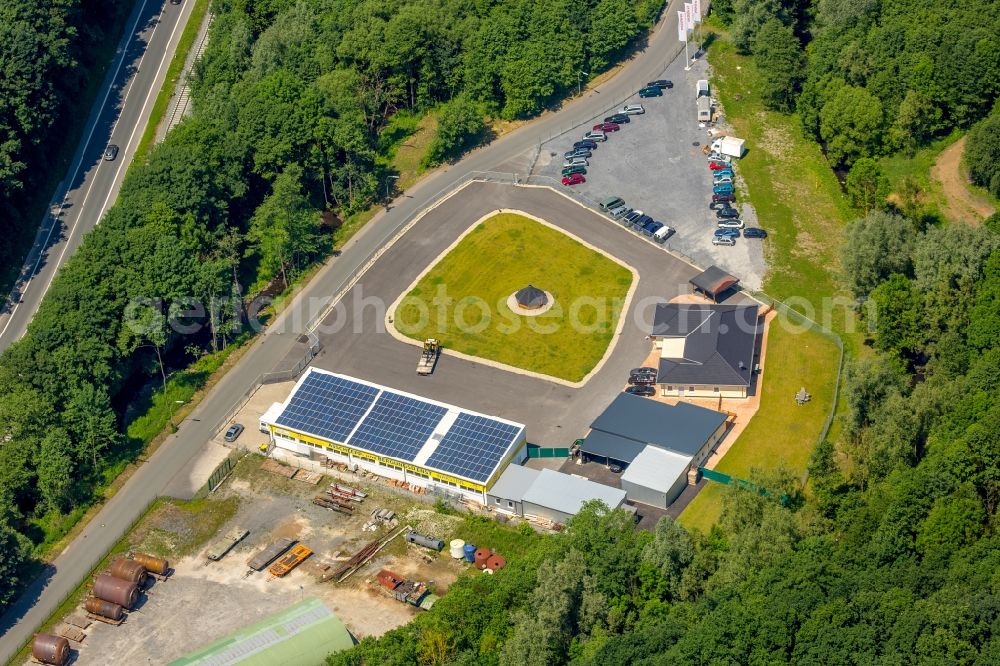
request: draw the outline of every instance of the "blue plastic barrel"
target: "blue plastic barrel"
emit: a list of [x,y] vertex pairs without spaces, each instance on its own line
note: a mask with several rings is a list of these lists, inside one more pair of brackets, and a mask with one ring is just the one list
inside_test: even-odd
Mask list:
[[475,553],[477,549],[476,545],[470,544],[466,544],[464,547],[464,556],[465,560],[469,563],[473,563],[475,558]]

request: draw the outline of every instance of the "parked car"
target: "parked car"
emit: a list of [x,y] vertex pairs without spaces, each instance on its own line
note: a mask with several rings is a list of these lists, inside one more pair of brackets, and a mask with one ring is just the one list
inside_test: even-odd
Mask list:
[[740,229],[730,229],[720,228],[715,230],[714,237],[727,237],[736,238],[740,236]]
[[712,172],[713,178],[718,178],[723,176],[727,176],[732,177],[735,175],[733,170],[730,168],[726,168],[724,169],[715,170]]
[[582,166],[574,166],[572,167],[563,167],[561,174],[562,176],[566,176],[574,174],[586,175],[586,167]]
[[574,167],[585,167],[589,166],[588,161],[584,158],[571,158],[570,160],[566,160],[562,165],[563,169]]
[[717,222],[717,227],[725,229],[742,229],[745,227],[745,223],[739,219],[724,219]]
[[668,80],[661,79],[659,80],[653,81],[646,84],[646,87],[656,87],[660,88],[671,89],[673,85],[672,81]]
[[606,198],[599,203],[599,206],[601,209],[608,210],[622,206],[626,203],[624,201],[621,197],[612,195]]
[[625,392],[629,394],[644,397],[651,397],[656,395],[656,389],[652,386],[647,385],[637,386],[634,385],[626,387]]
[[728,156],[718,152],[712,151],[707,157],[710,162],[720,162],[731,163],[731,158]]
[[644,114],[644,107],[640,104],[628,104],[622,108],[621,112],[627,115],[639,115]]
[[729,175],[725,175],[723,176],[718,176],[713,179],[713,184],[717,185],[724,184],[733,184],[733,177]]
[[595,150],[598,146],[596,142],[590,139],[585,139],[580,140],[574,143],[573,146],[574,149],[579,148],[586,148],[590,150]]
[[639,231],[648,223],[653,222],[653,218],[647,215],[643,214],[633,221],[631,224],[634,230]]
[[614,123],[619,125],[629,123],[631,118],[626,114],[622,113],[616,113],[604,119],[604,122],[609,122]]
[[732,183],[721,183],[713,185],[713,194],[732,194],[734,190]]
[[624,205],[623,205],[607,211],[609,216],[613,219],[618,219],[629,213],[632,209]]
[[735,195],[731,193],[717,193],[712,196],[710,207],[714,204],[725,203],[730,203],[735,202]]
[[234,442],[240,435],[244,431],[244,426],[239,423],[235,423],[229,427],[225,433],[224,438],[226,442]]
[[585,139],[589,139],[595,141],[602,142],[607,140],[607,136],[604,132],[600,131],[595,131],[594,130],[587,132],[584,136]]
[[640,89],[638,96],[641,98],[646,98],[659,97],[663,95],[662,90],[658,87],[648,87]]
[[611,463],[613,464],[609,464],[608,469],[613,473],[617,474],[622,472],[623,470],[621,466]]
[[674,233],[674,229],[664,224],[658,231],[654,232],[653,236],[653,240],[659,243],[664,243],[668,237]]
[[656,382],[656,375],[630,375],[628,382],[629,385],[654,385]]
[[563,177],[561,181],[564,186],[568,186],[577,185],[585,182],[585,177],[581,174],[572,174]]
[[564,154],[564,159],[569,159],[575,157],[581,157],[589,159],[592,155],[591,150],[584,148],[574,149],[565,153]]
[[610,132],[620,131],[620,125],[616,123],[612,122],[603,122],[596,125],[595,124],[592,129],[595,131]]
[[738,218],[740,214],[739,210],[727,204],[725,204],[722,208],[716,211],[717,219],[729,219]]
[[109,161],[115,160],[119,152],[119,147],[115,144],[109,144],[106,148],[103,156],[104,160]]
[[663,223],[654,220],[642,226],[642,231],[644,235],[652,237],[658,231],[664,226]]
[[637,219],[643,216],[643,212],[640,210],[633,210],[622,218],[622,222],[627,225],[633,223]]
[[744,229],[743,234],[744,238],[767,238],[767,233],[764,229],[755,227],[751,227]]
[[733,167],[730,163],[721,161],[710,161],[708,164],[710,170],[717,171],[715,170],[730,169]]
[[717,236],[712,239],[712,245],[723,246],[734,246],[736,243],[734,238],[726,236]]
[[651,375],[655,376],[658,372],[657,368],[646,366],[631,369],[629,373],[630,376],[643,375]]

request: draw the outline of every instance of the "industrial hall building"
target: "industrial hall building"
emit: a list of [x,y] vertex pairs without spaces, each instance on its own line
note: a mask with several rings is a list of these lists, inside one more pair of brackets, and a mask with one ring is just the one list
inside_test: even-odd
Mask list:
[[487,493],[509,464],[522,462],[528,459],[524,425],[431,400],[362,380],[309,367],[283,403],[274,403],[260,419],[261,429],[269,432],[274,445],[293,454],[314,459],[323,456],[347,465],[365,468],[377,474],[433,490],[439,487],[485,504]]

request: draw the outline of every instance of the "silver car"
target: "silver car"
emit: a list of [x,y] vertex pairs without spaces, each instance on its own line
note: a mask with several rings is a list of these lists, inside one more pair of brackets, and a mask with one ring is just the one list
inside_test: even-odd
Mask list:
[[608,215],[613,219],[617,219],[629,213],[632,209],[628,207],[623,205],[612,209],[608,211]]
[[712,244],[718,246],[735,246],[736,242],[734,238],[725,236],[723,237],[713,237]]
[[622,109],[622,113],[629,115],[637,115],[644,114],[644,107],[640,104],[627,104]]

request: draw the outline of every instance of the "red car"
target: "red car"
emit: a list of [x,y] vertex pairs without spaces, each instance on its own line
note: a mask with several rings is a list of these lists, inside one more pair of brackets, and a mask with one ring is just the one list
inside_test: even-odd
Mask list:
[[611,132],[617,131],[620,129],[620,125],[616,123],[608,122],[604,122],[593,126],[592,130],[596,131]]
[[567,186],[577,185],[585,182],[585,177],[581,174],[576,173],[566,176],[562,178],[562,185]]
[[732,165],[724,162],[713,162],[715,161],[709,163],[709,168],[714,171],[716,170],[727,169],[732,168]]

